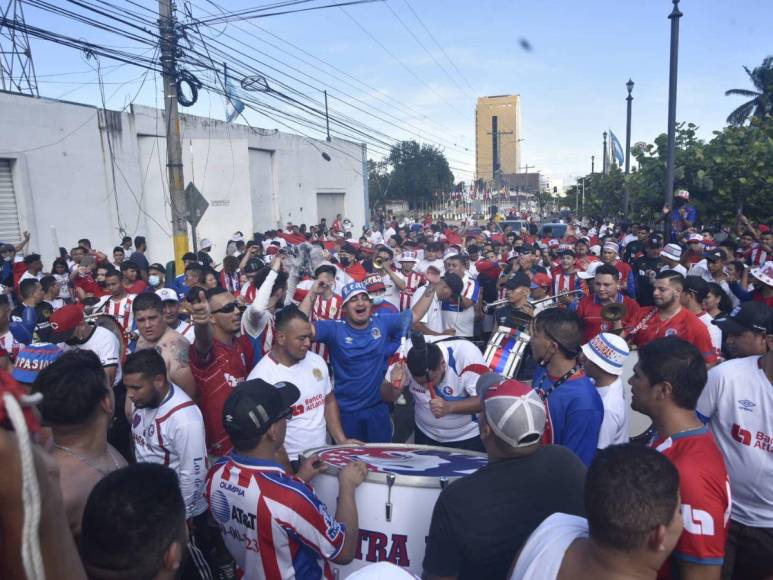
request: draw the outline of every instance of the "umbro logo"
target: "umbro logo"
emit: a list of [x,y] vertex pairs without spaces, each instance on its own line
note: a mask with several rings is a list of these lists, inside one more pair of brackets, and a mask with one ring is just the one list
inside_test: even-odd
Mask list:
[[747,399],[743,399],[738,401],[739,407],[739,409],[751,412],[753,412],[753,407],[756,407],[756,403],[753,402]]
[[351,336],[347,336],[344,338],[344,342],[347,344],[351,344],[353,343],[353,339]]

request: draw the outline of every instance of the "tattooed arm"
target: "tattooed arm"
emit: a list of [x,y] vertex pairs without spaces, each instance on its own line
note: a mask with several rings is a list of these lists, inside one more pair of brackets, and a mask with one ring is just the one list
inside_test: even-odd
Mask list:
[[196,392],[196,384],[191,370],[189,364],[189,342],[181,336],[176,336],[168,345],[165,350],[167,351],[164,357],[167,363],[169,377],[170,381],[182,388],[191,398],[195,400]]

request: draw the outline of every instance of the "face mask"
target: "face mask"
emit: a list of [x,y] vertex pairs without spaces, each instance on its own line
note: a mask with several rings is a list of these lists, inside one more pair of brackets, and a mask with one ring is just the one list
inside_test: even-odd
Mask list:
[[341,265],[346,266],[350,265],[350,259],[347,257],[343,257],[339,259]]
[[148,279],[149,284],[154,287],[160,285],[160,277],[157,275],[150,275]]
[[378,305],[382,304],[385,300],[385,296],[374,296],[373,298],[372,296],[372,301],[373,305]]

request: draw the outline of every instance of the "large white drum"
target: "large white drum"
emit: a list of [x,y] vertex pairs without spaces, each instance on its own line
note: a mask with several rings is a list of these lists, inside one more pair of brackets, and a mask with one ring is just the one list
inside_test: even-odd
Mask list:
[[369,469],[366,479],[356,490],[359,531],[358,548],[353,562],[345,566],[333,565],[338,578],[344,578],[349,574],[373,562],[388,561],[420,576],[433,508],[442,489],[451,481],[474,472],[488,462],[485,454],[462,450],[428,446],[396,444],[370,444],[362,446],[328,446],[307,450],[303,456],[318,454],[327,467],[326,471],[320,474],[311,482],[317,495],[327,506],[331,514],[335,513],[338,494],[338,471],[350,461],[363,461]]

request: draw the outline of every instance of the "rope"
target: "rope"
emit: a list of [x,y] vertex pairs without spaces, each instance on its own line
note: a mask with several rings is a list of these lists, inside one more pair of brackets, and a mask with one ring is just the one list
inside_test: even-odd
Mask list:
[[[22,558],[27,580],[45,580],[45,572],[42,557],[38,532],[41,514],[40,490],[36,476],[32,449],[26,421],[20,405],[14,396],[6,392],[3,396],[3,402],[12,425],[17,435],[22,473],[22,494],[23,516],[22,545]],[[38,394],[33,396],[25,396],[21,398],[21,403],[27,406],[34,404],[43,398]]]

